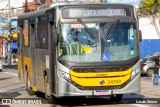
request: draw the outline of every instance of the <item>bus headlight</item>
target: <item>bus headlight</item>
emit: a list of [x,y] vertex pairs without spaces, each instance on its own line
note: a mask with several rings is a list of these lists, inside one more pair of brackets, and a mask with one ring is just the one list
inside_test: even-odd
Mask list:
[[140,71],[140,69],[138,67],[136,70],[132,71],[131,78],[132,79],[138,75]]
[[66,80],[70,82],[71,82],[70,76],[71,75],[61,70],[59,70],[60,76],[64,78]]

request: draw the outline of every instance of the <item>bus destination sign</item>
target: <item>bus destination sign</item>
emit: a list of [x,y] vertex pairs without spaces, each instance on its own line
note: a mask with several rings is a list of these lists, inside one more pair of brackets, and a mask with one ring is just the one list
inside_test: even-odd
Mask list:
[[126,15],[126,9],[118,8],[119,9],[113,8],[104,8],[106,9],[98,8],[90,8],[92,9],[88,8],[66,8],[68,9],[63,9],[62,14],[63,14],[63,18],[82,18],[97,17],[109,17],[120,16],[125,17]]

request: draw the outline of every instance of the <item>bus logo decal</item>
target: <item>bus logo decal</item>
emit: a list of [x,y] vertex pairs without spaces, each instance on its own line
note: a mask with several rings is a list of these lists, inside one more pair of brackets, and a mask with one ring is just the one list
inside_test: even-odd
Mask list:
[[100,84],[103,85],[105,84],[105,81],[104,80],[100,80]]

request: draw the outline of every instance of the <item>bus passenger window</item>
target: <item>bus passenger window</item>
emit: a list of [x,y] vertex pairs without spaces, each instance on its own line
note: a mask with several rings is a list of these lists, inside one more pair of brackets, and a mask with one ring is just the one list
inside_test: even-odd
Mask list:
[[39,48],[47,49],[48,47],[48,35],[47,31],[48,31],[47,23],[46,16],[44,16],[40,18],[40,21],[37,26],[37,32],[36,43],[36,47]]
[[23,33],[24,37],[24,45],[25,47],[29,46],[29,40],[28,27],[28,20],[25,20],[24,23],[24,29]]

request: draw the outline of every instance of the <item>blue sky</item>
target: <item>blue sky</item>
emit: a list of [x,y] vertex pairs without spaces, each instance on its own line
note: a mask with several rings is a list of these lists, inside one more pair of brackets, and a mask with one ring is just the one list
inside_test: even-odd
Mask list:
[[106,0],[109,2],[117,2],[130,3],[136,3],[142,1],[140,0]]
[[[15,7],[22,7],[22,4],[25,2],[25,0],[10,0],[10,5],[12,8],[15,8]],[[7,0],[2,0],[0,1],[0,9],[3,9],[6,8],[7,5]],[[28,1],[31,1],[31,0],[28,0]],[[33,1],[33,0],[32,1]]]
[[132,4],[137,7],[138,7],[141,0],[105,0],[109,2],[107,3],[123,3]]

